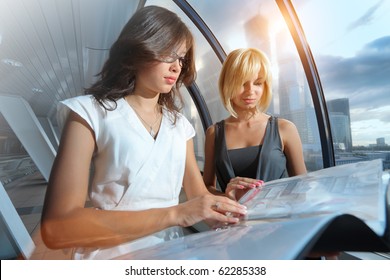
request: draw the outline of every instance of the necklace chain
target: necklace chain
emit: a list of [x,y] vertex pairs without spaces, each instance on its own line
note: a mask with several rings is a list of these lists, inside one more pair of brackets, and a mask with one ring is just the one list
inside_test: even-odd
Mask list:
[[153,138],[155,137],[157,133],[154,131],[153,127],[157,124],[161,117],[160,115],[157,117],[153,124],[150,124],[146,122],[133,106],[130,105],[133,109],[136,114],[139,118],[145,125],[149,127],[149,133]]

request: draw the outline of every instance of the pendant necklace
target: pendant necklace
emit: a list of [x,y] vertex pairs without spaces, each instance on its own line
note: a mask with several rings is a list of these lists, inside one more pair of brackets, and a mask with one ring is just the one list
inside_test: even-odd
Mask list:
[[148,127],[149,127],[149,133],[154,139],[157,133],[154,131],[153,127],[157,124],[160,119],[160,116],[156,118],[155,122],[152,124],[147,123],[136,110],[133,106],[130,105],[133,109],[136,114],[143,123]]

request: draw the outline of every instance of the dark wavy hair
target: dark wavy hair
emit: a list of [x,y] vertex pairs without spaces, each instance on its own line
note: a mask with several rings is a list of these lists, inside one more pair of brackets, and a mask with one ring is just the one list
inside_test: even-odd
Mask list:
[[177,114],[182,107],[183,102],[179,89],[182,84],[189,86],[194,80],[196,75],[194,57],[194,41],[193,36],[188,28],[176,14],[164,8],[156,6],[148,6],[140,9],[132,16],[122,30],[118,38],[110,49],[109,56],[102,69],[97,75],[99,78],[97,82],[85,90],[85,94],[92,94],[99,104],[107,110],[114,110],[117,106],[116,101],[128,95],[133,94],[135,87],[135,78],[138,70],[148,64],[159,60],[158,58],[165,54],[169,54],[185,42],[188,51],[185,56],[186,63],[182,68],[176,84],[169,93],[164,94],[160,94],[158,103],[173,113],[175,123]]

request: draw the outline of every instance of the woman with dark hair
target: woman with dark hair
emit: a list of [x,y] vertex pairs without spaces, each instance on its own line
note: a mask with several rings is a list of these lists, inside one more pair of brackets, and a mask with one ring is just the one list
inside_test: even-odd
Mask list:
[[[227,223],[237,223],[238,219],[225,214],[231,212],[241,215],[246,213],[245,207],[225,197],[211,195],[204,184],[195,159],[192,136],[196,133],[188,121],[180,112],[180,102],[179,86],[191,84],[195,77],[194,52],[194,42],[192,34],[176,14],[158,6],[148,6],[137,11],[125,26],[110,50],[110,54],[99,75],[98,81],[87,90],[85,95],[62,101],[58,109],[59,122],[66,119],[58,152],[50,177],[43,210],[41,227],[43,240],[49,248],[64,248],[77,247],[74,258],[108,258],[163,241],[179,234],[177,226],[186,227],[206,219]],[[188,201],[179,204],[179,194],[183,186]],[[84,208],[87,194],[94,207]],[[114,255],[111,248],[101,249],[116,245]],[[91,163],[93,172],[90,177]]]

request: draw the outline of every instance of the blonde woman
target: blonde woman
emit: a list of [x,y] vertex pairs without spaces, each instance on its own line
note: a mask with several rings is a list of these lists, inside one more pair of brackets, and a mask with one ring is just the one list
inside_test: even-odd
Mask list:
[[267,110],[272,99],[270,63],[265,54],[260,50],[253,48],[234,49],[227,57],[221,71],[219,81],[219,91],[221,100],[226,110],[230,113],[229,117],[209,127],[206,132],[204,173],[203,178],[206,185],[212,193],[220,193],[216,186],[218,180],[222,193],[237,201],[248,189],[261,186],[263,182],[306,173],[301,141],[296,126],[290,121],[267,114]]

